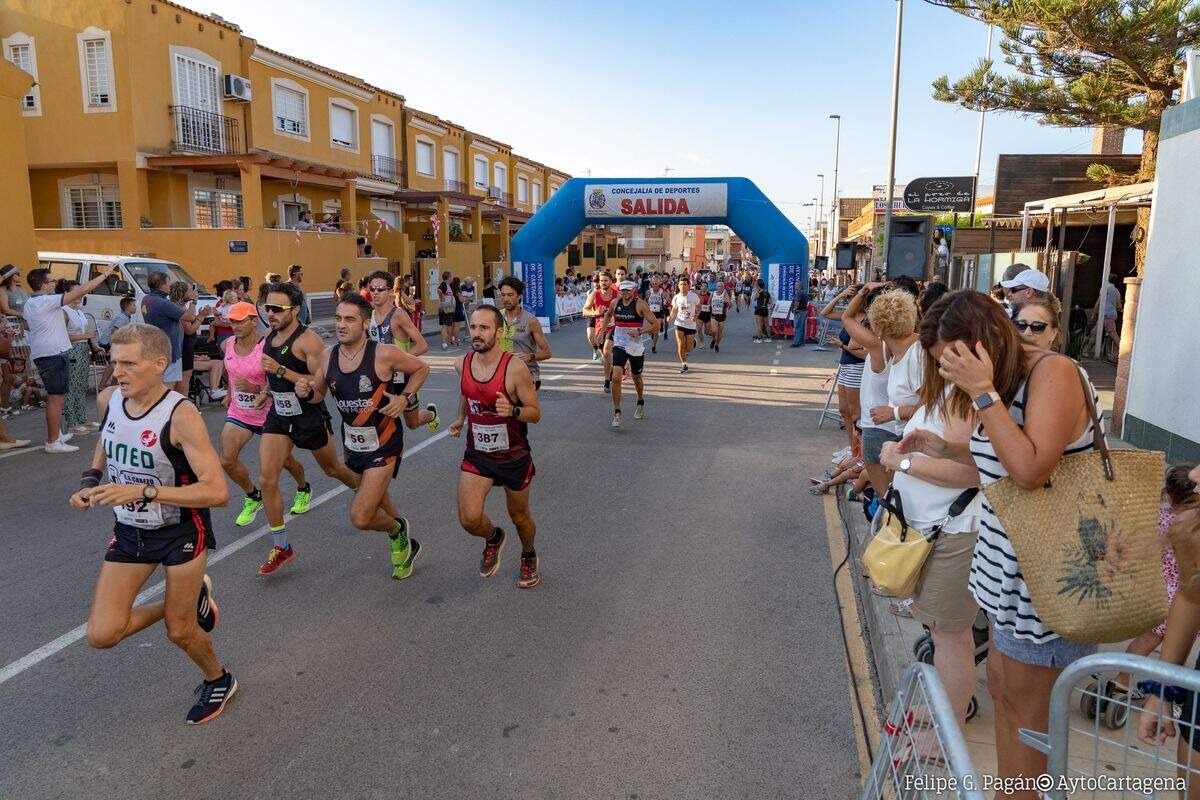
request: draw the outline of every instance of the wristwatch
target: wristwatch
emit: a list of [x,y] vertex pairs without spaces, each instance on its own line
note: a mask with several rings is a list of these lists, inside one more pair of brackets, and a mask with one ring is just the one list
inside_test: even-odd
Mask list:
[[282,379],[286,373],[286,369],[283,365],[279,365],[274,373],[275,377]]
[[900,409],[898,405],[889,405],[893,413],[895,421],[901,421]]
[[908,473],[912,465],[912,461],[911,457],[906,457],[899,462],[899,470],[904,473]]
[[520,406],[514,404],[510,413],[510,418],[515,419],[519,417],[520,410]]
[[156,500],[158,493],[158,486],[148,484],[143,486],[142,497],[144,500],[152,502]]
[[980,395],[973,400],[973,404],[977,411],[981,411],[997,403],[1001,403],[1001,396],[995,391]]

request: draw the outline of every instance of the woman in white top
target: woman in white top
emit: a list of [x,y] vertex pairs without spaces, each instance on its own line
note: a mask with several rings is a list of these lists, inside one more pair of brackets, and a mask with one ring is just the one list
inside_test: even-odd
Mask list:
[[867,353],[860,392],[863,460],[870,480],[878,496],[882,497],[891,482],[891,472],[879,463],[883,443],[899,440],[903,425],[919,405],[915,395],[920,383],[919,360],[911,360],[919,353],[909,353],[913,347],[919,347],[916,334],[917,312],[915,298],[905,290],[889,289],[874,297],[867,312],[867,326],[857,319],[861,304],[870,292],[885,285],[880,283],[868,283],[856,293],[842,314],[843,325],[853,340],[866,349]]
[[[955,443],[924,429],[907,434],[898,449],[902,453],[920,453],[976,466],[983,487],[1006,476],[1028,491],[1040,489],[1064,455],[1091,450],[1093,433],[1078,365],[1073,360],[1024,345],[1003,308],[985,295],[969,290],[947,294],[939,322],[938,341],[929,348],[929,354],[940,365],[940,375],[956,387],[947,404],[954,411],[973,405],[979,421],[968,444]],[[1024,581],[1019,560],[1000,521],[985,499],[980,504],[979,534],[971,566],[970,590],[991,621],[991,646],[987,660],[989,693],[995,702],[995,733],[998,777],[1040,775],[1046,771],[1046,756],[1019,742],[1018,729],[1047,730],[1050,692],[1065,665],[1095,651],[1095,646],[1066,641],[1042,624]],[[1047,536],[1061,538],[1077,535],[1072,531],[1046,531]],[[1034,799],[1034,792],[1013,795]]]
[[[903,455],[897,442],[884,443],[880,459],[882,465],[893,472],[892,485],[907,523],[927,537],[937,533],[911,608],[912,615],[929,628],[934,644],[934,663],[960,721],[965,720],[976,682],[975,645],[972,628],[979,609],[967,586],[978,531],[981,497],[978,493],[979,475],[976,467],[945,458],[935,458],[920,453]],[[972,408],[960,402],[951,407],[949,402],[951,386],[939,375],[937,365],[927,350],[938,342],[939,321],[946,304],[936,303],[922,319],[919,330],[920,344],[911,346],[910,351],[919,353],[922,373],[918,408],[905,424],[904,435],[920,430],[931,432],[952,443],[966,446],[977,422]]]

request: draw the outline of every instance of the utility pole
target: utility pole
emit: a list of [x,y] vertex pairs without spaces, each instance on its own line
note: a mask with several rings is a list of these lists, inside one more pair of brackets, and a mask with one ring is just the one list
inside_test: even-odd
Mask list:
[[831,211],[834,229],[832,233],[834,237],[840,238],[840,204],[838,196],[838,172],[840,149],[840,128],[841,116],[838,114],[832,114],[828,117],[836,121],[835,145],[835,161],[833,173],[833,186],[832,188],[833,200]]
[[886,273],[894,196],[895,172],[895,162],[901,55],[903,8],[903,0],[896,0],[897,6],[891,111],[889,146],[888,172],[884,221],[883,260]]
[[[974,227],[978,195],[978,186],[981,168],[981,160],[984,131],[984,125],[986,117],[986,109],[981,109],[980,113],[974,174],[972,205],[969,227]],[[994,26],[988,25],[985,59],[990,62]]]

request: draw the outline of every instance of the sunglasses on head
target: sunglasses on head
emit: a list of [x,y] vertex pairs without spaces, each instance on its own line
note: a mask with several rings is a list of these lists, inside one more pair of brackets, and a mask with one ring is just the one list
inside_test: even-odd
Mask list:
[[1049,323],[1043,322],[1034,322],[1023,320],[1015,320],[1014,323],[1019,332],[1023,333],[1029,330],[1036,334],[1041,334],[1049,327]]
[[268,304],[263,307],[269,313],[281,313],[285,310],[289,310],[295,307],[291,305],[282,305]]

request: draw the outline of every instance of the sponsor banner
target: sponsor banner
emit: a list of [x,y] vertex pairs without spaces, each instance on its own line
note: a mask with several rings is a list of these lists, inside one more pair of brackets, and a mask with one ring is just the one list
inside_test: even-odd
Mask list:
[[787,301],[789,305],[794,296],[794,288],[796,281],[800,280],[804,274],[801,263],[789,263],[777,264],[773,263],[768,265],[768,278],[767,287],[775,301]]
[[550,324],[545,306],[545,262],[537,261],[535,262],[513,262],[512,271],[513,275],[524,282],[526,286],[522,301],[524,307],[545,324]]
[[712,217],[723,217],[727,215],[727,185],[723,183],[633,183],[629,184],[588,184],[584,186],[584,209],[586,218],[661,217],[677,219]]

